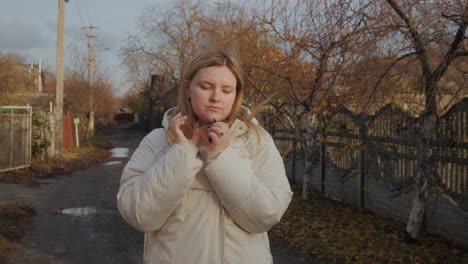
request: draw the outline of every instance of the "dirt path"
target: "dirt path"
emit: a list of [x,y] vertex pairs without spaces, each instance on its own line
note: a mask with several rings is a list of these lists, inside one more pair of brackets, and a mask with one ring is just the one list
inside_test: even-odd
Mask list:
[[[7,184],[0,184],[0,200],[10,200],[23,201],[33,204],[38,213],[33,222],[33,228],[23,237],[18,248],[12,255],[8,263],[13,264],[33,263],[40,264],[77,264],[110,263],[114,264],[123,263],[142,263],[143,239],[143,234],[133,229],[123,221],[117,210],[115,198],[118,190],[121,171],[128,158],[122,157],[112,157],[95,167],[73,173],[69,175],[62,175],[35,185]],[[130,154],[134,151],[143,135],[122,126],[117,126],[106,131],[109,139],[115,148],[128,148]],[[292,249],[284,249],[278,245],[272,244],[272,252],[275,258],[275,263],[314,263],[310,260],[304,259]],[[74,216],[61,214],[56,212],[57,208],[74,208],[88,206],[94,207],[96,212],[87,216]]]

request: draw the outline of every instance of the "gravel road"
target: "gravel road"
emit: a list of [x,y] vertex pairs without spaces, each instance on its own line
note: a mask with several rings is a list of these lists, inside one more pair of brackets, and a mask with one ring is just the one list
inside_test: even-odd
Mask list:
[[[97,264],[110,263],[115,264],[142,263],[143,239],[143,234],[133,229],[123,221],[117,210],[115,198],[118,190],[121,171],[128,158],[116,155],[91,168],[75,172],[68,175],[60,175],[46,180],[38,184],[31,185],[17,184],[0,184],[0,201],[24,201],[32,204],[36,209],[38,213],[33,222],[33,228],[23,237],[18,248],[12,255],[8,264],[24,264],[28,263],[43,264]],[[128,128],[124,124],[110,128],[105,131],[114,148],[118,148],[121,154],[127,150],[130,154],[134,151],[144,134]],[[292,249],[288,249],[272,243],[272,251],[276,263],[313,263],[311,259],[305,259]],[[91,208],[88,215],[78,216],[63,214],[62,208]]]

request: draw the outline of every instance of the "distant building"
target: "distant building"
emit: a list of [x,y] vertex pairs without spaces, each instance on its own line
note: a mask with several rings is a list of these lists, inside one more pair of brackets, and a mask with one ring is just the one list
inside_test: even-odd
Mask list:
[[41,66],[41,62],[38,64],[14,64],[13,66],[14,74],[16,81],[19,85],[18,90],[30,92],[35,93],[39,92],[39,93],[43,91],[44,84],[44,80],[42,71]]
[[41,61],[37,64],[16,64],[12,65],[14,73],[15,92],[15,104],[20,105],[29,105],[34,107],[35,109],[40,108],[44,110],[50,110],[50,105],[54,100],[54,94],[44,93],[45,80],[43,74],[41,65]]
[[[407,92],[398,92],[392,97],[387,97],[376,100],[372,103],[367,105],[364,99],[359,102],[351,102],[344,105],[351,111],[355,113],[365,112],[368,114],[373,114],[386,105],[392,103],[401,110],[413,116],[417,117],[424,111],[425,105],[425,94],[420,92],[412,91]],[[436,96],[437,108],[437,115],[442,116],[454,105],[464,98],[468,98],[468,93],[461,91],[458,93],[451,94],[447,93],[441,93]]]

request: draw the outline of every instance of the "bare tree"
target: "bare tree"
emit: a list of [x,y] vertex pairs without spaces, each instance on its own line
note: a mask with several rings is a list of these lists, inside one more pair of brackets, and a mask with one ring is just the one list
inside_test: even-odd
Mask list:
[[19,92],[25,92],[27,87],[30,86],[30,80],[26,78],[25,71],[24,67],[19,67],[25,63],[24,59],[17,55],[9,53],[0,53],[0,104],[15,104],[17,95],[14,95]]
[[[121,50],[123,64],[128,70],[133,89],[134,99],[142,101],[135,96],[139,94],[148,98],[147,116],[151,116],[174,103],[179,80],[186,61],[201,44],[201,28],[200,24],[203,20],[205,5],[203,1],[197,1],[193,3],[191,1],[179,0],[169,9],[162,9],[158,6],[154,6],[142,15],[140,19],[141,34],[129,36],[125,45]],[[151,84],[151,76],[159,75],[164,81],[155,86]]]
[[380,6],[380,13],[369,14],[369,19],[381,20],[380,27],[375,30],[386,37],[379,44],[386,55],[392,54],[393,61],[381,75],[372,92],[378,89],[383,80],[390,74],[395,67],[411,64],[415,70],[412,74],[418,81],[413,84],[424,96],[424,109],[421,114],[422,122],[418,131],[420,135],[418,164],[418,168],[415,177],[415,198],[406,227],[407,241],[415,241],[423,224],[426,207],[426,200],[429,188],[429,182],[438,183],[437,176],[430,163],[431,150],[429,144],[433,137],[437,122],[437,114],[444,110],[438,108],[437,96],[442,90],[443,76],[451,76],[451,80],[459,80],[459,91],[452,91],[452,94],[457,94],[466,84],[466,79],[462,80],[466,70],[460,65],[467,65],[465,59],[468,54],[466,43],[466,30],[468,23],[468,2],[463,0],[447,1],[400,1],[388,0]]
[[[311,144],[316,138],[312,135],[317,135],[311,116],[313,114],[323,114],[327,112],[322,101],[338,91],[337,80],[350,60],[354,58],[355,50],[361,37],[370,27],[365,14],[372,6],[372,1],[308,1],[298,0],[293,3],[291,1],[271,0],[266,6],[262,20],[269,28],[275,37],[279,39],[281,46],[289,61],[307,65],[311,70],[310,74],[306,73],[306,80],[295,85],[291,78],[291,74],[281,71],[282,78],[286,80],[290,91],[289,102],[294,112],[292,120],[295,120],[296,135],[299,136],[300,121],[305,116],[309,116],[310,122],[306,123],[306,136],[301,140],[306,160],[306,170],[303,180],[303,198],[307,201],[310,197],[310,189],[309,185],[312,166],[310,159],[311,155]],[[298,108],[303,111],[297,112]]]
[[[110,78],[104,73],[101,65],[97,62],[94,69],[94,85],[89,87],[87,72],[87,58],[79,53],[79,51],[76,51],[74,63],[71,67],[67,68],[64,84],[64,105],[66,109],[71,111],[73,115],[79,116],[83,121],[84,124],[89,124],[89,114],[91,110],[90,102],[90,94],[94,93],[93,107],[96,111],[97,115],[96,126],[108,124],[113,121],[112,113],[114,113],[117,106],[116,99],[114,95]],[[85,136],[88,140],[90,135],[87,132]]]

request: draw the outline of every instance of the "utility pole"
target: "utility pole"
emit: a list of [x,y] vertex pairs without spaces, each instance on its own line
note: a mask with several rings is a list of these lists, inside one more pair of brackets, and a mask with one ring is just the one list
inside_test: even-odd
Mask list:
[[93,27],[91,24],[88,28],[89,29],[88,38],[88,53],[89,51],[88,58],[88,85],[90,97],[89,104],[89,110],[90,108],[88,123],[88,129],[86,137],[89,140],[94,134],[94,86],[93,88],[94,79],[93,81],[94,75],[94,48],[93,37],[94,39],[93,30],[97,27]]
[[64,37],[64,28],[65,4],[64,2],[68,0],[58,0],[58,15],[57,38],[57,44],[56,67],[56,95],[55,118],[55,154],[56,158],[62,158],[63,142],[63,75],[64,47],[63,43]]

